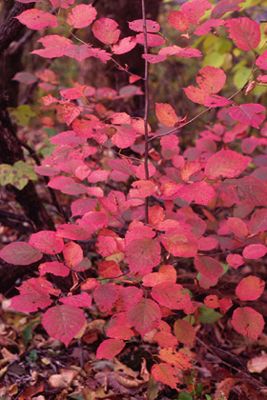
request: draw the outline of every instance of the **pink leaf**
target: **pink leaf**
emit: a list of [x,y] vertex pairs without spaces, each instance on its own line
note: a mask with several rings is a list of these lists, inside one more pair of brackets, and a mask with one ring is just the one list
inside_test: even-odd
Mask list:
[[57,176],[51,179],[50,180],[48,186],[52,188],[53,189],[59,190],[63,193],[71,195],[77,195],[87,193],[87,189],[85,185],[78,183],[72,178],[65,176]]
[[108,18],[101,18],[94,22],[92,29],[92,31],[95,37],[100,41],[105,44],[110,45],[117,43],[118,40],[120,35],[120,31],[118,28],[118,23],[112,19]]
[[112,49],[113,53],[118,55],[127,53],[131,51],[136,45],[137,44],[136,41],[135,37],[131,36],[127,37],[126,37],[119,41],[117,44],[113,45]]
[[239,176],[247,167],[251,159],[250,157],[244,156],[234,151],[230,150],[220,150],[209,158],[206,165],[205,169],[205,173],[207,177],[211,179],[215,179],[220,177],[229,178],[233,178]]
[[267,252],[267,248],[265,245],[261,244],[251,244],[247,246],[244,249],[242,254],[244,258],[251,259],[257,259],[261,258],[265,256]]
[[240,300],[245,301],[251,301],[256,300],[263,294],[265,286],[265,282],[261,279],[255,276],[251,275],[242,279],[237,286],[235,290],[236,295]]
[[229,254],[226,259],[227,262],[232,268],[237,269],[241,266],[244,265],[244,260],[242,256],[238,254]]
[[[139,32],[143,32],[144,30],[144,23],[142,19],[138,19],[130,22],[128,22],[129,27],[132,31]],[[160,25],[155,21],[147,19],[146,22],[146,28],[147,32],[151,33],[155,33],[159,32],[160,28]]]
[[49,231],[44,230],[46,231],[40,231],[31,235],[29,240],[29,244],[37,249],[43,253],[54,255],[59,253],[63,250],[64,244],[62,238],[58,237],[56,233],[57,232]]
[[263,105],[254,103],[250,103],[246,104],[242,104],[239,106],[235,106],[230,108],[229,111],[229,115],[235,120],[244,124],[251,126],[255,128],[259,128],[259,127],[264,120],[265,118],[265,108]]
[[64,259],[67,265],[71,268],[76,267],[83,259],[83,251],[81,247],[81,246],[76,243],[71,241],[64,246],[63,253]]
[[116,126],[116,131],[114,135],[112,137],[112,143],[116,146],[122,149],[128,148],[129,147],[133,145],[136,139],[136,131],[129,125],[122,125],[119,127]]
[[238,307],[233,313],[231,322],[234,329],[239,333],[244,336],[246,336],[251,339],[256,341],[263,331],[264,327],[264,320],[261,314],[256,311],[250,307]]
[[209,19],[199,26],[194,32],[195,35],[200,36],[208,34],[214,28],[224,25],[224,21],[223,20],[215,19]]
[[267,70],[267,50],[265,51],[257,58],[256,63],[256,64],[260,69]]
[[44,314],[42,318],[42,324],[45,329],[50,336],[62,342],[67,346],[68,346],[71,341],[74,337],[78,336],[84,328],[86,324],[86,320],[83,311],[78,308],[68,305],[58,305],[47,310]]
[[27,243],[23,242],[14,242],[9,244],[2,249],[0,251],[0,258],[1,258],[6,262],[10,264],[19,265],[23,265],[21,266],[28,265],[34,263],[38,261],[42,258],[42,254],[36,249]]
[[52,58],[61,57],[65,55],[68,48],[72,45],[72,41],[69,39],[65,37],[58,35],[47,35],[38,40],[38,42],[42,44],[44,47],[44,49],[34,50],[31,54],[36,54],[42,57],[48,58]]
[[192,0],[190,1],[184,2],[180,8],[180,11],[187,17],[188,21],[192,24],[197,24],[202,16],[204,15],[204,13],[212,7],[211,3],[207,0]]
[[74,28],[79,29],[84,28],[88,26],[95,20],[97,13],[95,8],[90,4],[79,4],[74,7],[68,15],[67,19],[67,23],[73,27]]
[[238,48],[244,51],[249,51],[256,48],[259,44],[261,38],[260,27],[258,23],[246,17],[242,17],[238,18],[234,18],[226,21],[226,25],[229,31],[229,35],[230,37]]
[[57,22],[57,18],[53,15],[47,12],[45,12],[41,10],[33,8],[25,11],[20,14],[20,15],[16,17],[22,24],[26,25],[29,29],[38,30],[43,29],[49,27],[57,27],[58,23]]
[[220,0],[215,6],[213,9],[211,14],[213,18],[221,18],[224,14],[228,12],[237,11],[240,9],[239,4],[243,2],[243,0]]
[[112,359],[122,351],[125,346],[125,344],[122,340],[114,339],[107,339],[102,342],[98,347],[96,353],[96,358],[99,359]]
[[83,293],[66,297],[60,298],[60,302],[64,304],[65,304],[79,308],[90,308],[92,303],[92,297],[88,294],[85,292],[83,292]]
[[[147,43],[148,47],[153,47],[162,46],[165,42],[165,40],[161,35],[149,33],[147,35]],[[140,33],[136,35],[136,42],[144,46],[145,41],[144,38],[144,34],[142,33]]]
[[40,276],[42,276],[48,273],[50,273],[56,276],[58,276],[65,277],[69,275],[70,271],[71,270],[64,265],[64,264],[57,261],[51,261],[53,262],[48,262],[40,264],[39,267]]
[[127,318],[130,324],[135,328],[137,332],[143,335],[155,328],[159,324],[161,317],[161,312],[159,307],[155,301],[148,299],[143,299],[136,304],[127,311]]

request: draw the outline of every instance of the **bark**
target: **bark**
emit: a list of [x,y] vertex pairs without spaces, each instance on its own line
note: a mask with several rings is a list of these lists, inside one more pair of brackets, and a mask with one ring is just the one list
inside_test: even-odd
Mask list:
[[[0,163],[13,164],[17,161],[24,160],[23,150],[21,144],[16,135],[16,128],[12,123],[8,111],[8,107],[13,107],[17,105],[18,83],[11,80],[17,71],[23,70],[21,60],[23,49],[19,45],[12,53],[8,48],[12,42],[18,38],[21,38],[25,30],[24,26],[14,17],[19,14],[25,9],[33,7],[35,3],[26,4],[10,1],[6,1],[2,10],[2,22],[0,26],[0,66],[2,79],[0,83]],[[29,182],[25,188],[21,190],[11,187],[7,188],[15,194],[16,199],[23,209],[26,215],[33,223],[37,229],[53,228],[53,223],[40,199],[32,182]]]

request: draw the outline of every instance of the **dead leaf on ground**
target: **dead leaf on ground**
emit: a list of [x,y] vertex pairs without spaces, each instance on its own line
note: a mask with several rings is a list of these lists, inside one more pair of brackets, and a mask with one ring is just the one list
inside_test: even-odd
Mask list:
[[247,366],[248,371],[252,373],[262,373],[267,367],[267,354],[262,354],[262,355],[255,357],[248,361]]
[[50,386],[54,388],[66,388],[72,383],[73,379],[77,376],[78,373],[79,372],[72,369],[64,369],[60,371],[60,374],[55,374],[50,376],[48,380]]
[[239,380],[232,378],[227,378],[218,383],[214,397],[214,400],[228,400],[230,392],[237,382]]

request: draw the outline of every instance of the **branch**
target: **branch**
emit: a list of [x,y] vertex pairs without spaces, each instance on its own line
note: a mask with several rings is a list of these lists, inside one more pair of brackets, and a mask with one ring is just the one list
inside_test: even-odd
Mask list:
[[[146,180],[149,180],[148,153],[149,147],[149,136],[148,138],[149,130],[148,122],[149,108],[149,65],[147,60],[145,59],[144,83],[145,91],[145,96],[144,119],[145,142],[145,161],[144,159],[145,176]],[[146,19],[145,0],[141,0],[142,2],[142,17],[143,21],[144,41],[144,53],[147,54],[148,52],[147,29]],[[145,198],[145,222],[147,225],[148,221],[149,197]]]

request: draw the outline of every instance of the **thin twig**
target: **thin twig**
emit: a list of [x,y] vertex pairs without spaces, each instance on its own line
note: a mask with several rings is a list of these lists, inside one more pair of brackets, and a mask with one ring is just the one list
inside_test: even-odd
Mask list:
[[221,358],[212,347],[205,343],[204,341],[197,337],[196,340],[198,342],[219,359],[221,363],[230,368],[236,372],[244,376],[248,379],[252,380],[258,387],[262,388],[266,388],[266,386],[261,382],[253,377],[252,375],[237,367],[232,365]]
[[[159,134],[157,134],[149,138],[149,142],[157,138],[165,136],[176,133],[178,133],[180,129],[186,126],[187,126],[196,120],[203,115],[214,109],[213,107],[209,107],[209,108],[203,110],[199,113],[186,122],[181,124],[178,126],[169,130],[169,131]],[[244,85],[230,96],[226,100],[230,100],[232,99],[236,96],[243,91],[248,84],[254,71],[255,67],[255,60],[253,64],[253,66],[252,64],[250,75]]]
[[[148,138],[149,132],[148,120],[149,110],[149,65],[147,60],[145,59],[144,83],[145,91],[145,98],[144,117],[144,121],[145,143],[145,158],[144,162],[145,176],[146,180],[149,180],[148,154],[149,148],[149,136]],[[148,51],[147,30],[146,19],[145,0],[141,0],[142,4],[142,16],[143,22],[144,44],[144,53],[147,55]],[[149,198],[146,197],[145,202],[145,222],[147,225],[148,221]]]

